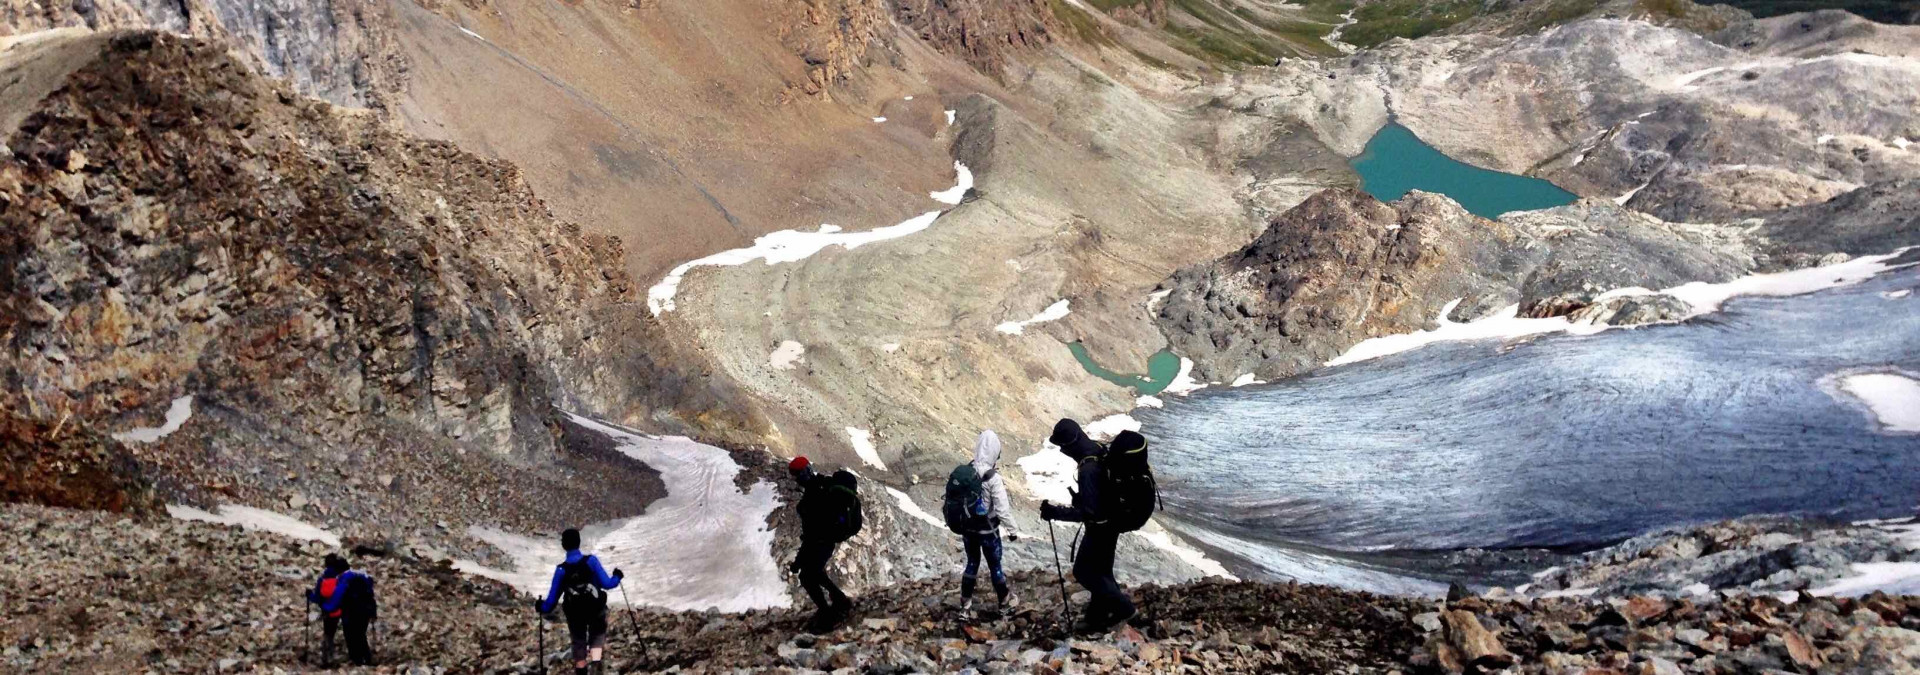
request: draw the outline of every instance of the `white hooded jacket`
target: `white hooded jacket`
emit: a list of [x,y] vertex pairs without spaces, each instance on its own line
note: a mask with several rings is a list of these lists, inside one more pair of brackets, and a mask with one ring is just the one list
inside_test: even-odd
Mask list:
[[[989,519],[1008,529],[1012,529],[1011,510],[1011,503],[1005,483],[1001,475],[996,471],[991,477],[983,482],[983,488],[987,494],[989,505]],[[977,439],[971,464],[977,472],[984,476],[988,470],[994,470],[1001,453],[1001,442],[993,430],[983,430]]]

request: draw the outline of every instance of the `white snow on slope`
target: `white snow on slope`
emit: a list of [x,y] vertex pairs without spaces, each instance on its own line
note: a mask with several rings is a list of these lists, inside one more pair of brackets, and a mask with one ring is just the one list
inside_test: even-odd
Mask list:
[[1860,404],[1882,430],[1899,433],[1920,433],[1920,380],[1898,373],[1879,372],[1869,373],[1842,374],[1823,379],[1820,387],[1831,396],[1843,402]]
[[[741,468],[727,451],[682,437],[650,437],[569,413],[574,423],[607,435],[620,444],[618,450],[660,472],[668,495],[649,505],[640,517],[583,527],[583,549],[598,556],[607,568],[624,567],[646,583],[623,584],[635,603],[679,611],[715,608],[728,612],[790,606],[791,601],[771,553],[774,532],[766,526],[766,517],[780,504],[773,485],[760,481],[744,494],[733,483]],[[555,565],[563,558],[557,540],[532,538],[483,528],[471,528],[468,533],[507,552],[518,563],[513,571],[489,569],[470,562],[456,563],[462,571],[500,580],[530,594],[545,594]]]
[[1911,289],[1903,289],[1896,291],[1890,291],[1881,293],[1881,296],[1886,299],[1893,300],[1908,297],[1911,293]]
[[[1756,274],[1722,283],[1694,282],[1659,291],[1689,304],[1690,312],[1683,320],[1718,311],[1727,300],[1741,296],[1783,297],[1804,294],[1859,283],[1896,267],[1890,261],[1908,250],[1903,249],[1885,255],[1865,256],[1833,265],[1769,274]],[[1538,318],[1519,318],[1517,304],[1508,306],[1497,314],[1467,323],[1457,323],[1446,319],[1461,300],[1457,298],[1441,309],[1435,329],[1371,338],[1355,345],[1324,365],[1330,367],[1370,360],[1439,342],[1491,339],[1508,339],[1558,332],[1588,335],[1615,327],[1574,322],[1564,317]],[[1626,296],[1652,294],[1645,288],[1623,288],[1601,294],[1596,301]]]
[[[1812,590],[1812,595],[1857,597],[1880,591],[1895,595],[1920,595],[1920,562],[1901,562],[1853,563],[1854,576],[1840,579],[1824,587]],[[1882,521],[1863,521],[1854,524],[1874,527],[1887,531],[1909,551],[1920,551],[1920,524],[1895,524]]]
[[[769,265],[803,260],[830,246],[841,246],[849,250],[871,243],[903,237],[926,229],[941,215],[942,211],[932,211],[895,225],[862,232],[844,232],[835,225],[823,225],[815,232],[784,230],[771,233],[756,238],[752,247],[725,251],[680,264],[647,291],[649,311],[655,316],[675,309],[674,298],[687,273],[696,267],[711,266],[735,266],[762,259]],[[930,195],[934,200],[956,205],[973,184],[973,176],[965,166],[956,161],[957,185],[951,190]]]
[[1164,401],[1156,396],[1148,395],[1142,395],[1135,400],[1135,408],[1164,408]]
[[1241,375],[1231,382],[1230,386],[1236,388],[1252,385],[1267,384],[1267,381],[1258,380],[1254,373],[1246,373]]
[[1070,311],[1069,307],[1070,301],[1065,298],[1054,303],[1028,319],[1021,321],[1008,321],[995,326],[998,332],[1014,335],[1022,335],[1026,326],[1060,319],[1069,315]]
[[123,442],[146,443],[156,442],[180,429],[192,416],[192,395],[177,397],[171,403],[164,417],[163,426],[136,428],[128,431],[112,434],[112,438]]
[[1035,498],[1058,503],[1068,503],[1071,499],[1070,489],[1077,485],[1077,463],[1050,444],[1043,444],[1041,450],[1014,462],[1023,470],[1029,490]]
[[1132,533],[1155,547],[1172,554],[1182,561],[1195,568],[1204,576],[1225,578],[1231,581],[1240,581],[1218,562],[1208,558],[1202,552],[1176,540],[1170,533],[1156,525],[1152,528],[1139,530]]
[[339,547],[342,543],[339,536],[324,529],[291,516],[272,511],[250,507],[230,504],[215,506],[213,513],[184,505],[168,504],[165,511],[175,519],[239,526],[247,530],[270,532],[297,539],[319,541],[331,547]]
[[950,110],[946,110],[945,113],[947,125],[951,126],[955,123],[956,113],[958,111]]
[[1836,139],[1836,136],[1832,134],[1824,134],[1816,137],[1816,145],[1824,145],[1831,142]]
[[770,354],[769,366],[777,370],[793,370],[805,351],[804,345],[796,341],[785,340]]
[[913,518],[929,524],[944,531],[949,531],[943,520],[935,517],[918,505],[907,493],[891,487],[885,487],[886,491],[893,497],[899,508]]
[[465,34],[483,42],[488,42],[484,37],[465,27],[459,27],[460,31]]
[[1355,15],[1358,8],[1346,12],[1342,16],[1343,22],[1335,26],[1333,30],[1322,36],[1322,40],[1343,54],[1354,54],[1357,50],[1357,46],[1340,41],[1345,29],[1358,21]]
[[1613,199],[1616,204],[1624,206],[1635,196],[1641,191],[1648,187],[1651,183],[1641,185]]
[[1896,137],[1891,141],[1894,146],[1903,151],[1908,149],[1912,142],[1903,137]]
[[1190,359],[1181,356],[1181,366],[1173,380],[1161,393],[1169,395],[1186,395],[1207,387],[1206,383],[1201,383],[1194,379],[1191,374],[1194,364]]
[[1133,431],[1137,432],[1143,427],[1139,421],[1127,414],[1122,413],[1105,417],[1085,425],[1083,429],[1087,436],[1096,440],[1107,440],[1123,431]]
[[877,449],[872,440],[872,431],[851,427],[844,428],[849,436],[850,443],[858,456],[867,465],[886,471],[887,467],[878,455]]
[[1148,314],[1153,316],[1159,304],[1165,300],[1171,293],[1173,289],[1169,288],[1149,293],[1145,308]]
[[879,116],[877,117],[873,117],[872,120],[875,123],[883,123],[887,121],[887,118],[883,116]]
[[974,186],[974,178],[969,168],[957,161],[954,164],[957,178],[955,185],[948,190],[930,193],[929,197],[938,202],[950,205],[958,205],[962,201],[966,194]]

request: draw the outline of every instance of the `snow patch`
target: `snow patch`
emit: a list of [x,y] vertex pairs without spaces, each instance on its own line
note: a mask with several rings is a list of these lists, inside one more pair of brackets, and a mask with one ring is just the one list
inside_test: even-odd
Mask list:
[[1632,198],[1651,184],[1651,181],[1635,188],[1613,199],[1615,203],[1622,206],[1626,205]]
[[900,349],[901,345],[897,343],[885,343],[880,346],[883,352],[890,353],[896,352]]
[[1154,314],[1159,304],[1163,302],[1171,293],[1173,289],[1169,288],[1153,292],[1149,294],[1145,308],[1149,316]]
[[1859,283],[1896,267],[1888,262],[1908,250],[1902,249],[1892,253],[1874,256],[1864,256],[1833,265],[1768,274],[1757,274],[1722,283],[1693,282],[1662,291],[1692,305],[1693,316],[1717,311],[1726,300],[1738,296],[1788,297]]
[[1834,596],[1857,597],[1870,594],[1876,591],[1884,591],[1894,595],[1909,595],[1920,594],[1920,562],[1879,562],[1875,563],[1854,563],[1851,567],[1856,574],[1836,581],[1824,587],[1812,590],[1811,594],[1818,596]]
[[912,517],[942,530],[949,531],[945,523],[940,519],[933,516],[917,504],[907,493],[891,487],[885,487],[886,491],[893,497],[898,507]]
[[872,440],[872,431],[851,427],[845,427],[850,442],[857,455],[866,465],[871,466],[883,471],[888,469],[879,456],[877,449]]
[[471,37],[479,40],[483,42],[489,42],[486,38],[463,26],[458,29],[463,33]]
[[[792,605],[771,549],[775,533],[765,525],[767,516],[780,505],[774,485],[761,480],[744,492],[733,483],[741,468],[727,451],[682,437],[649,436],[568,413],[575,424],[607,435],[619,444],[618,450],[660,472],[667,494],[637,517],[582,527],[584,549],[595,553],[607,567],[646,570],[650,576],[668,583],[624,585],[635,603],[680,611],[716,608],[727,613]],[[462,571],[503,581],[529,594],[544,594],[562,553],[555,541],[473,526],[467,534],[506,552],[516,563],[511,571],[488,568],[466,560],[455,563]]]
[[1171,395],[1186,395],[1207,387],[1207,384],[1201,383],[1194,379],[1191,374],[1194,364],[1190,359],[1182,356],[1180,369],[1172,381],[1161,393]]
[[1099,419],[1084,426],[1083,430],[1088,437],[1098,440],[1103,439],[1109,439],[1123,431],[1133,431],[1137,432],[1143,427],[1139,421],[1127,414],[1123,413]]
[[769,365],[776,370],[793,370],[805,351],[804,345],[795,341],[787,340],[782,342],[771,354],[769,360]]
[[1920,380],[1900,373],[1876,372],[1867,373],[1840,374],[1821,379],[1820,388],[1834,398],[1845,403],[1858,403],[1872,417],[1882,430],[1897,433],[1920,433]]
[[960,162],[956,161],[954,165],[956,173],[956,183],[954,187],[944,191],[930,193],[929,196],[934,200],[944,204],[957,205],[962,201],[966,194],[974,186],[974,178],[970,169]]
[[1220,577],[1236,582],[1240,580],[1219,563],[1206,557],[1204,553],[1176,540],[1163,528],[1137,530],[1132,533],[1155,547],[1172,554],[1182,561],[1195,568],[1205,577]]
[[1912,142],[1903,137],[1895,137],[1891,142],[1895,147],[1903,151],[1908,149]]
[[1158,409],[1164,407],[1164,401],[1157,397],[1149,395],[1142,395],[1135,400],[1135,408],[1153,408]]
[[1357,46],[1348,43],[1342,42],[1341,38],[1346,28],[1351,26],[1358,21],[1355,15],[1358,7],[1342,15],[1343,22],[1335,26],[1333,30],[1322,36],[1322,40],[1343,54],[1354,54],[1357,50]]
[[887,120],[887,118],[883,116],[872,117],[872,121],[875,123],[885,123]]
[[1324,365],[1331,367],[1370,360],[1407,351],[1430,344],[1441,342],[1502,338],[1507,339],[1569,330],[1573,325],[1563,317],[1539,319],[1518,317],[1519,304],[1510,305],[1496,315],[1465,323],[1453,322],[1447,318],[1463,299],[1455,299],[1442,308],[1436,320],[1438,325],[1435,329],[1371,338],[1355,345]]
[[[792,230],[778,231],[756,238],[753,246],[725,251],[680,264],[648,290],[648,308],[654,316],[675,310],[674,298],[687,273],[696,267],[713,266],[735,266],[762,259],[769,265],[803,260],[830,246],[841,246],[849,250],[871,243],[899,238],[925,230],[941,215],[942,211],[932,211],[895,225],[862,232],[847,233],[833,225],[822,225],[815,233]],[[965,166],[956,161],[957,183],[953,190],[931,195],[935,200],[956,205],[973,183],[973,176]]]
[[123,432],[112,434],[112,438],[122,442],[139,443],[150,443],[155,442],[179,430],[192,416],[192,396],[188,395],[173,399],[164,417],[163,425],[159,427],[151,427],[137,428]]
[[955,123],[956,115],[956,111],[952,110],[946,110],[945,113],[947,125],[951,126]]
[[1032,317],[1023,321],[1006,321],[995,327],[998,332],[1014,335],[1022,335],[1026,326],[1060,319],[1066,317],[1070,312],[1070,301],[1065,298],[1054,303]]
[[1027,486],[1034,497],[1048,501],[1065,504],[1071,501],[1071,489],[1077,486],[1077,463],[1050,444],[1043,444],[1042,449],[1015,462],[1024,472]]
[[914,96],[908,95],[903,98],[904,101],[910,101],[914,100]]
[[1255,373],[1245,373],[1233,380],[1229,386],[1237,388],[1252,385],[1267,384],[1267,381],[1257,380]]
[[1825,145],[1836,139],[1836,136],[1831,134],[1825,134],[1817,137],[1815,141],[1816,145]]
[[167,514],[176,519],[239,526],[247,530],[268,532],[296,539],[319,541],[331,547],[338,547],[342,545],[341,537],[320,527],[291,516],[272,511],[239,505],[227,504],[217,505],[211,513],[188,505],[168,504],[166,508]]
[[1896,291],[1891,291],[1880,293],[1883,298],[1891,300],[1904,298],[1909,296],[1911,293],[1911,289],[1903,289]]

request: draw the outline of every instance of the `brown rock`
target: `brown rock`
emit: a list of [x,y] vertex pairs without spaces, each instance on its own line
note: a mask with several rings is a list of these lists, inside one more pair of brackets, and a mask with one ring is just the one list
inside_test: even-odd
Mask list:
[[1482,626],[1477,615],[1461,610],[1450,610],[1442,614],[1447,642],[1458,650],[1466,663],[1483,667],[1504,667],[1513,663],[1513,658],[1502,645],[1496,635]]
[[1810,671],[1826,663],[1824,656],[1808,639],[1796,631],[1789,630],[1782,634],[1790,660],[1804,670]]

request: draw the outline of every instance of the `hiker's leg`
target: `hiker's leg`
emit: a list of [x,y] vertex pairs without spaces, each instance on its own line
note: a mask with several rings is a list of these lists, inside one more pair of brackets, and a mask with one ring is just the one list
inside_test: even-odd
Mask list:
[[826,572],[826,562],[831,560],[837,544],[826,544],[825,558],[822,562],[821,569],[821,576],[826,593],[837,611],[844,613],[851,610],[851,601],[842,591]]
[[989,568],[991,580],[997,597],[1003,600],[1007,597],[1009,590],[1002,563],[1003,555],[1003,545],[998,531],[982,535],[981,548]]
[[832,603],[825,590],[829,582],[824,568],[832,552],[831,544],[803,541],[796,555],[799,579],[803,588],[818,610],[825,611],[832,607]]
[[588,661],[593,662],[599,662],[603,659],[608,621],[607,613],[603,611],[597,618],[590,622],[588,629]]
[[567,622],[570,641],[571,655],[576,674],[584,672],[588,663],[589,642],[591,622],[589,617],[572,613],[567,613]]
[[964,534],[963,542],[966,560],[961,581],[961,596],[963,600],[970,598],[973,594],[976,586],[979,565],[982,552],[982,535],[976,534]]
[[322,663],[331,665],[334,652],[336,636],[340,621],[339,617],[329,616],[323,616],[323,635],[321,647]]
[[367,639],[370,617],[360,615],[350,614],[343,618],[346,647],[348,654],[349,662],[356,665],[369,665],[371,661],[371,651]]
[[1080,612],[1081,617],[1099,616],[1104,612],[1106,597],[1102,592],[1099,582],[1101,564],[1111,568],[1111,559],[1103,562],[1091,535],[1091,528],[1087,528],[1080,537],[1073,558],[1072,574],[1076,583],[1089,592],[1089,599]]
[[1119,532],[1103,528],[1089,528],[1082,543],[1082,555],[1091,557],[1087,578],[1083,582],[1098,600],[1103,613],[1100,617],[1132,615],[1133,605],[1118,583],[1113,571]]

